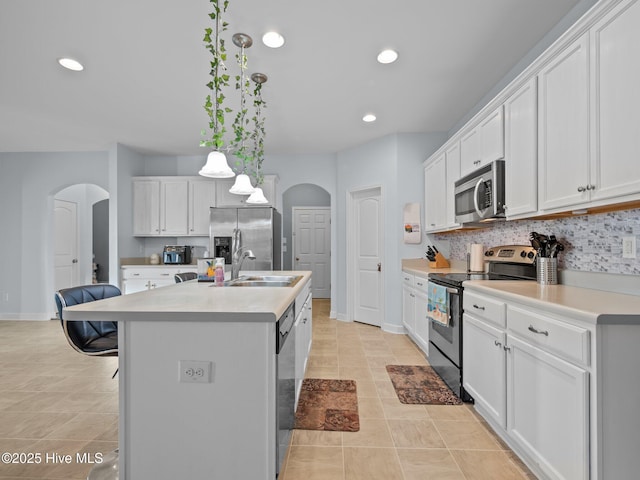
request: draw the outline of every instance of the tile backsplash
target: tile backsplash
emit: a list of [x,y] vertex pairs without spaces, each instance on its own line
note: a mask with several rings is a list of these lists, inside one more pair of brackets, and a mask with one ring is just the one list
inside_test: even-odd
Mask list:
[[[518,244],[530,245],[529,234],[533,231],[547,235],[555,234],[558,240],[565,245],[565,251],[558,256],[559,268],[577,271],[640,275],[640,264],[639,251],[636,251],[636,258],[622,258],[622,238],[626,236],[640,236],[640,209],[621,211],[548,220],[525,220],[501,222],[485,229],[432,235],[437,243],[449,243],[451,259],[465,261],[469,244],[476,243],[483,244],[486,248],[499,245]],[[640,240],[635,243],[640,247]]]

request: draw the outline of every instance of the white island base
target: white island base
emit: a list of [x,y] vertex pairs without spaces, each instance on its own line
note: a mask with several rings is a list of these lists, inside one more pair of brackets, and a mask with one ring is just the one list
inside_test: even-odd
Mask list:
[[[274,480],[276,476],[276,447],[277,441],[276,398],[277,394],[276,323],[299,294],[307,295],[311,272],[272,272],[272,274],[304,275],[294,287],[217,287],[193,281],[148,291],[70,307],[64,311],[68,320],[119,320],[119,363],[120,415],[119,426],[120,480],[173,480],[177,479]],[[182,364],[195,361],[211,367],[209,382],[186,382]]]

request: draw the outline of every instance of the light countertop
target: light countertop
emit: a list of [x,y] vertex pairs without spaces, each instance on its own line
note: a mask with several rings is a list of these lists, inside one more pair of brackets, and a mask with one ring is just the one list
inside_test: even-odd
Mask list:
[[[462,265],[464,262],[451,261],[451,266],[448,268],[430,268],[428,259],[420,258],[413,258],[409,259],[402,259],[401,263],[403,271],[424,277],[426,278],[429,273],[458,273],[466,271],[466,265]],[[456,265],[456,263],[460,263],[460,265]]]
[[562,315],[568,315],[574,318],[593,324],[640,324],[640,296],[622,294],[565,285],[541,285],[534,281],[473,280],[464,282],[465,288],[469,288],[507,300],[517,302],[535,308]]
[[218,287],[209,282],[190,281],[132,294],[119,296],[99,301],[86,303],[65,308],[64,313],[66,320],[122,321],[215,321],[234,322],[274,322],[281,317],[312,276],[310,271],[276,271],[258,273],[272,275],[300,275],[304,277],[292,287]]

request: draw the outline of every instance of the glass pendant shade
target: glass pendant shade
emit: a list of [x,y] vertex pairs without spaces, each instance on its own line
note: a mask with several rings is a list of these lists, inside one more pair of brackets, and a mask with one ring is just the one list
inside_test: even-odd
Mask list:
[[229,192],[233,194],[242,195],[251,195],[255,190],[251,183],[249,176],[245,172],[237,175],[234,185],[230,188]]
[[213,151],[208,154],[206,163],[199,172],[200,175],[211,178],[229,178],[235,176],[235,174],[228,164],[224,153],[217,151]]
[[264,195],[262,188],[258,187],[257,186],[254,190],[254,191],[247,200],[246,203],[249,204],[264,204],[268,203],[268,201]]

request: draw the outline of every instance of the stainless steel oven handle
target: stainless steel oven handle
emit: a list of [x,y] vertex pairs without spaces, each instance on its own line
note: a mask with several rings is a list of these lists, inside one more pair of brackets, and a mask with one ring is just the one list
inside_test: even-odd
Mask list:
[[449,322],[452,318],[452,317],[451,310],[452,312],[451,304],[451,300],[450,296],[453,295],[458,295],[460,294],[458,290],[458,289],[453,288],[449,287],[446,287],[446,290],[448,294],[449,292],[449,296],[447,300],[447,311]]

